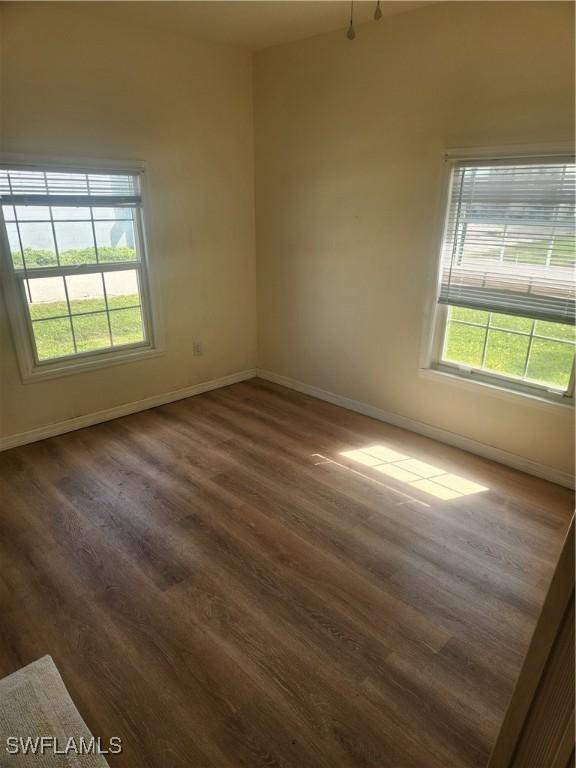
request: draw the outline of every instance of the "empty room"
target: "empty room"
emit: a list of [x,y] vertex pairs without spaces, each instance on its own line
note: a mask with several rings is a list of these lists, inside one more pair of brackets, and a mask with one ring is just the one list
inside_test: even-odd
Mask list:
[[0,2],[0,766],[8,768],[569,768],[574,766],[574,440],[576,208],[574,3],[567,0],[463,1],[354,0],[27,2]]

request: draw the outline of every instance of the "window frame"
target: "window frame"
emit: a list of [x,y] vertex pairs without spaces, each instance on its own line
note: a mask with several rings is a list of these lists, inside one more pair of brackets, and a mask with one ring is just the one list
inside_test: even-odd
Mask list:
[[[133,209],[134,230],[139,261],[131,266],[137,271],[145,340],[116,348],[104,348],[41,361],[37,358],[35,338],[25,293],[25,282],[12,262],[3,212],[0,205],[0,271],[12,338],[18,362],[21,380],[26,383],[64,376],[154,357],[164,353],[163,340],[160,323],[155,271],[149,255],[146,227],[147,211],[145,183],[145,163],[138,161],[114,161],[86,158],[77,159],[15,155],[3,153],[0,157],[0,164],[16,169],[57,172],[100,173],[107,171],[139,176],[142,204]],[[127,262],[102,265],[94,264],[70,265],[57,268],[60,275],[78,275],[86,273],[112,272],[127,269]],[[56,276],[55,267],[35,268],[33,276]]]
[[440,289],[442,254],[448,224],[454,166],[463,161],[495,161],[562,156],[574,156],[574,145],[566,143],[555,144],[451,149],[444,154],[442,180],[438,204],[438,214],[434,253],[431,266],[433,270],[429,283],[432,288],[427,299],[424,317],[425,329],[419,369],[423,376],[476,389],[480,387],[506,397],[516,398],[521,397],[526,400],[552,407],[557,406],[574,408],[575,398],[575,360],[573,362],[569,386],[565,393],[557,389],[541,384],[529,382],[476,368],[443,360],[442,355],[447,328],[449,305],[438,304]]

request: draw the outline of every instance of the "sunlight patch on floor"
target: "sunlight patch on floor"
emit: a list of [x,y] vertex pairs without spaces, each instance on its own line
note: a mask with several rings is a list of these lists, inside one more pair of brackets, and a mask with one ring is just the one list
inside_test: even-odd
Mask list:
[[363,479],[379,486],[399,497],[402,501],[397,502],[397,507],[406,504],[413,504],[427,508],[431,507],[430,505],[413,496],[406,493],[392,486],[380,481],[375,477],[364,473],[344,464],[334,460],[321,454],[315,453],[312,457],[315,466],[329,465],[353,474]]
[[353,461],[386,476],[402,482],[413,488],[442,500],[449,500],[488,491],[488,488],[458,475],[447,472],[443,469],[401,453],[382,445],[374,445],[365,448],[346,451],[339,453],[343,457]]

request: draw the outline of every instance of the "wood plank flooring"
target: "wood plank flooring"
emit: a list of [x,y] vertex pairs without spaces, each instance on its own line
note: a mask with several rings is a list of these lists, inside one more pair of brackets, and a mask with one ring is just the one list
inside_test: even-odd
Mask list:
[[[0,454],[0,677],[47,653],[52,655],[82,715],[95,735],[122,737],[124,754],[108,758],[111,768],[468,768],[484,766],[507,704],[559,551],[573,502],[569,491],[413,434],[256,379]],[[417,479],[442,472],[466,494],[475,482],[487,490],[440,500]]]

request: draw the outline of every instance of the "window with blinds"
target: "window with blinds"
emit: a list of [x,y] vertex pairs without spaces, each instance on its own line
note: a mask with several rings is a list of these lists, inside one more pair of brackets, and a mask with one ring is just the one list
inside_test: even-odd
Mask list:
[[575,209],[576,167],[572,158],[557,158],[455,162],[453,166],[444,239],[441,257],[439,303],[446,306],[443,344],[440,362],[565,393],[572,387],[575,338]]
[[151,318],[143,238],[140,174],[130,172],[70,171],[2,166],[0,170],[0,194],[4,235],[13,290],[12,302],[20,329],[19,342],[24,346],[29,340],[28,371],[73,363],[77,367],[82,361],[146,349],[152,346]]

